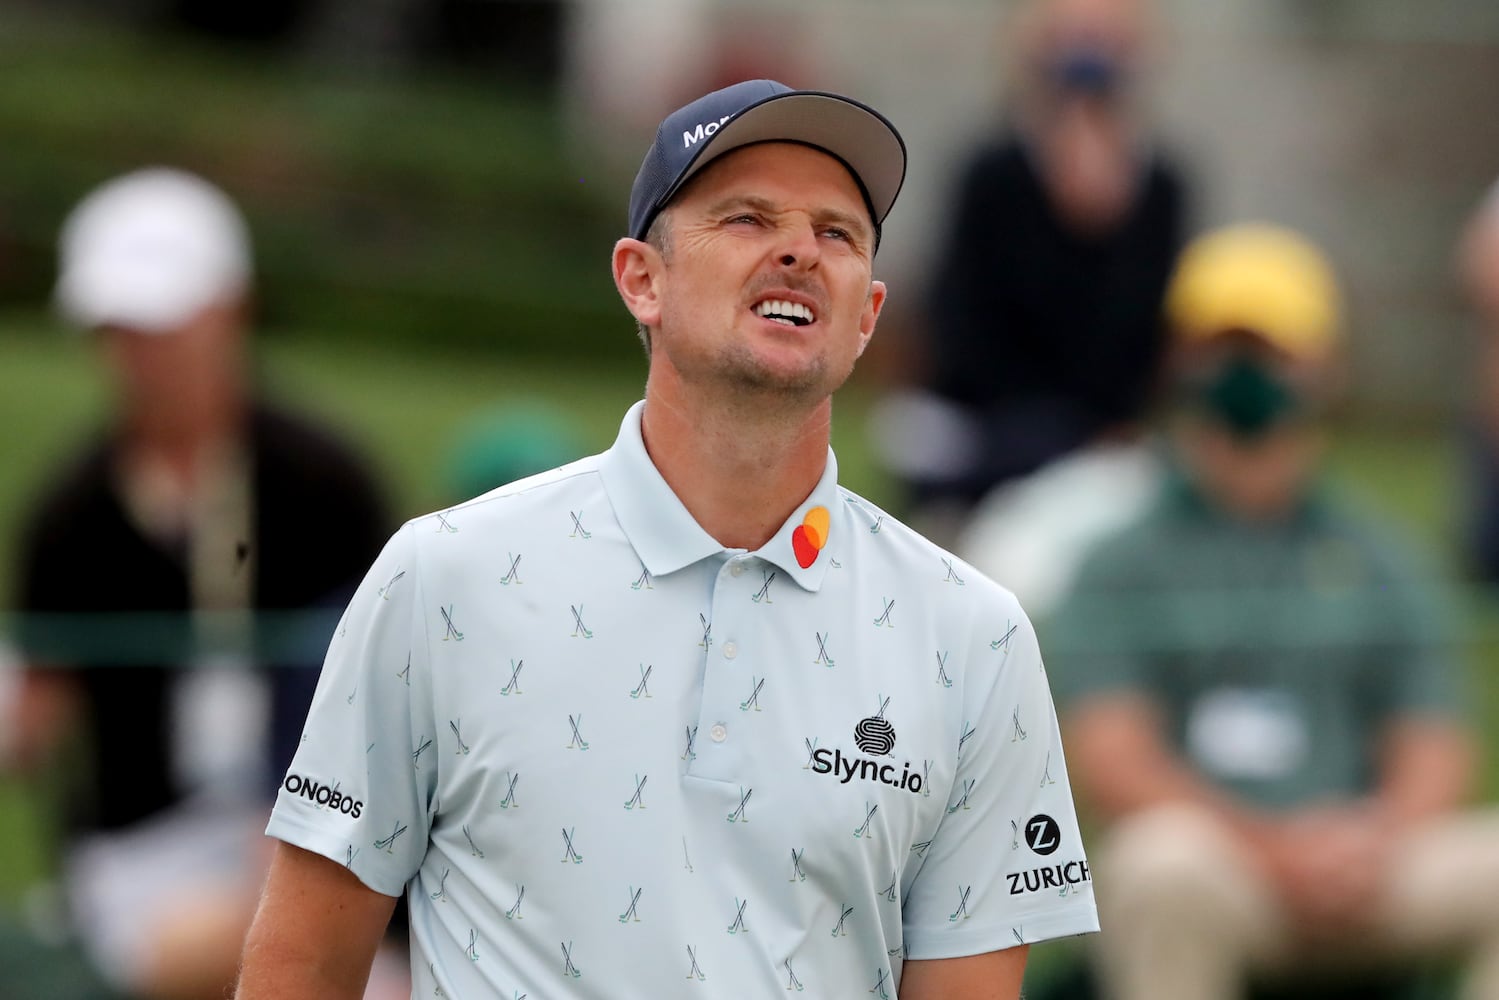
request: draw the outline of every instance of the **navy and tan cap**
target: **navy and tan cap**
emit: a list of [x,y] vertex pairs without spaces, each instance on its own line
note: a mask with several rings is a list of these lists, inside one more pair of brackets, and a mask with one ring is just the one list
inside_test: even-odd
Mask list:
[[749,145],[766,142],[794,142],[818,148],[840,160],[856,179],[869,207],[877,235],[902,186],[906,168],[906,147],[897,130],[885,117],[865,105],[841,95],[824,92],[795,90],[773,80],[744,81],[705,95],[672,113],[663,121],[634,181],[629,204],[629,235],[643,240],[656,216],[697,172],[724,154]]

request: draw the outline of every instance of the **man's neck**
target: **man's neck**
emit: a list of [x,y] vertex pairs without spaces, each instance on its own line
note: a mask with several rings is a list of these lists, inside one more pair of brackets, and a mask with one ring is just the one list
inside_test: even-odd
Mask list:
[[721,400],[701,401],[678,385],[661,385],[655,380],[648,384],[641,431],[648,454],[669,486],[703,529],[727,548],[757,549],[767,542],[814,489],[825,470],[830,431],[831,399],[826,399],[800,411],[776,406],[756,407],[746,400],[725,406]]
[[122,440],[114,473],[120,498],[133,521],[145,535],[170,543],[192,538],[201,529],[215,530],[225,525],[225,509],[230,510],[229,530],[242,539],[246,530],[237,519],[242,513],[249,472],[241,427],[195,425],[190,433],[154,434],[128,431]]
[[182,413],[155,413],[126,419],[123,451],[126,463],[142,463],[157,467],[171,476],[185,492],[192,493],[198,473],[219,455],[236,446],[244,431],[245,409],[242,397],[227,390],[210,405],[202,407],[190,417]]

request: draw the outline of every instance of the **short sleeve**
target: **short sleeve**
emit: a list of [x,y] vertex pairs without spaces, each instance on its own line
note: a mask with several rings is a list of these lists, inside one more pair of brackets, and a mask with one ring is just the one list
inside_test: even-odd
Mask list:
[[1090,874],[1078,828],[1057,720],[1035,633],[1016,606],[995,639],[983,638],[975,649],[969,679],[975,697],[967,699],[954,785],[946,811],[905,904],[905,939],[910,959],[930,959],[975,954],[1045,939],[1098,930]]
[[392,538],[360,584],[332,638],[298,749],[278,792],[266,834],[344,864],[371,888],[387,895],[398,896],[423,859],[436,803],[436,755],[429,751],[434,734],[425,627],[421,613],[421,581],[413,530],[408,524]]

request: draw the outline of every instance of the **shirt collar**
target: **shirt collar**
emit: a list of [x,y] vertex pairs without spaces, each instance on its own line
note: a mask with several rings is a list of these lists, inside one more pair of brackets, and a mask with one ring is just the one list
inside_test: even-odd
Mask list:
[[830,447],[823,475],[812,492],[798,507],[772,538],[755,554],[783,570],[802,588],[815,592],[819,590],[836,551],[840,550],[847,534],[848,518],[837,483],[837,462]]
[[[642,400],[627,411],[614,444],[600,459],[600,474],[611,505],[622,530],[646,568],[653,576],[665,575],[727,550],[698,524],[660,474],[645,449],[641,429]],[[832,537],[846,532],[846,517],[838,490],[836,460],[830,447],[824,472],[815,488],[763,548],[753,554],[775,565],[806,590],[818,591],[832,557]]]

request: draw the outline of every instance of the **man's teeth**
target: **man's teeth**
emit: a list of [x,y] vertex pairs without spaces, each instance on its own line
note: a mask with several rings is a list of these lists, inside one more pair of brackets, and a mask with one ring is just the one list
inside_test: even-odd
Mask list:
[[804,305],[780,300],[766,300],[755,307],[754,312],[761,317],[797,326],[809,324],[815,320],[814,313]]

